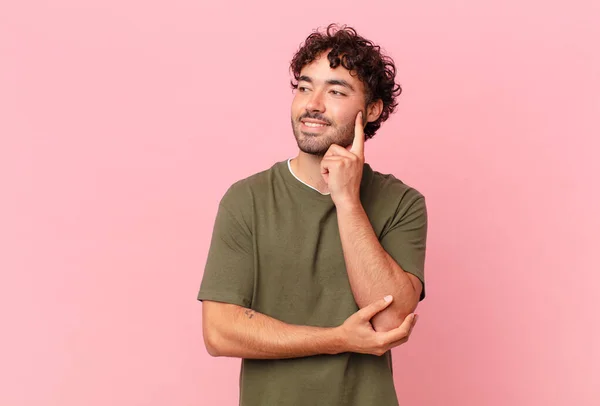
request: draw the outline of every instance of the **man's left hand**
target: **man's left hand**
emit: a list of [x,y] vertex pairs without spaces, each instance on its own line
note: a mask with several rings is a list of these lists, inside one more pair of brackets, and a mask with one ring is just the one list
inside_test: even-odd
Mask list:
[[336,206],[356,204],[360,204],[360,198],[359,194],[364,162],[364,136],[362,112],[358,112],[355,122],[355,135],[352,145],[345,149],[339,145],[332,144],[324,156],[321,162],[321,173],[328,186],[333,201]]

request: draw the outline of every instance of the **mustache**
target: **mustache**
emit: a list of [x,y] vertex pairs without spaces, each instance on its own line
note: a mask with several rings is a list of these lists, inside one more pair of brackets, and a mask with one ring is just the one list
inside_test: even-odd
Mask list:
[[329,125],[331,125],[331,121],[322,115],[318,113],[314,113],[306,112],[299,117],[299,121],[305,118],[308,118],[325,122]]

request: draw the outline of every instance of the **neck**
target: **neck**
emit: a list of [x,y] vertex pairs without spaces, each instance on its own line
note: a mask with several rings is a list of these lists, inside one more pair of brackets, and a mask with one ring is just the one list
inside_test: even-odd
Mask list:
[[321,163],[322,157],[309,154],[299,151],[298,156],[292,159],[290,163],[292,169],[295,175],[304,182],[318,190],[322,193],[329,193],[329,189],[321,174]]

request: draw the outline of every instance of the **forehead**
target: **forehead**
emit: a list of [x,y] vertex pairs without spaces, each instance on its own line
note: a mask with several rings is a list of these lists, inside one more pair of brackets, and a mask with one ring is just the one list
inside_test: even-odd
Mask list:
[[347,69],[340,65],[332,69],[327,58],[327,52],[324,52],[313,61],[305,66],[301,69],[300,76],[307,76],[311,78],[311,80],[317,84],[322,84],[328,81],[335,80],[343,80],[351,84],[358,92],[364,92],[364,86],[356,74],[347,70]]

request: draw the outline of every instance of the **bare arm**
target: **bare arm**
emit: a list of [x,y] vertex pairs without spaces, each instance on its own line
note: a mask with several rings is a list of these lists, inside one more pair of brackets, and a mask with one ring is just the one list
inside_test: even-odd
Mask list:
[[322,354],[334,354],[341,351],[341,343],[333,328],[325,328],[291,325],[246,308],[231,304],[207,301],[203,301],[203,331],[205,343],[209,353],[214,356],[224,356],[260,359],[278,359],[300,357]]
[[405,272],[385,250],[381,245],[360,202],[357,204],[338,205],[337,209],[338,223],[347,271],[352,291],[356,301],[360,308],[365,307],[376,298],[388,294],[392,295],[397,298],[389,308],[375,316],[372,323],[376,331],[388,331],[398,326],[406,316],[416,309],[421,294],[422,284],[416,276]]
[[390,349],[407,341],[416,320],[414,316],[407,317],[400,327],[385,333],[375,332],[369,322],[372,317],[390,305],[393,298],[389,297],[374,302],[351,316],[339,327],[325,328],[291,325],[246,308],[231,304],[208,301],[203,301],[203,334],[206,347],[210,355],[258,359],[278,359],[302,357],[323,354],[336,354],[344,352],[356,352],[377,355],[381,355]]

